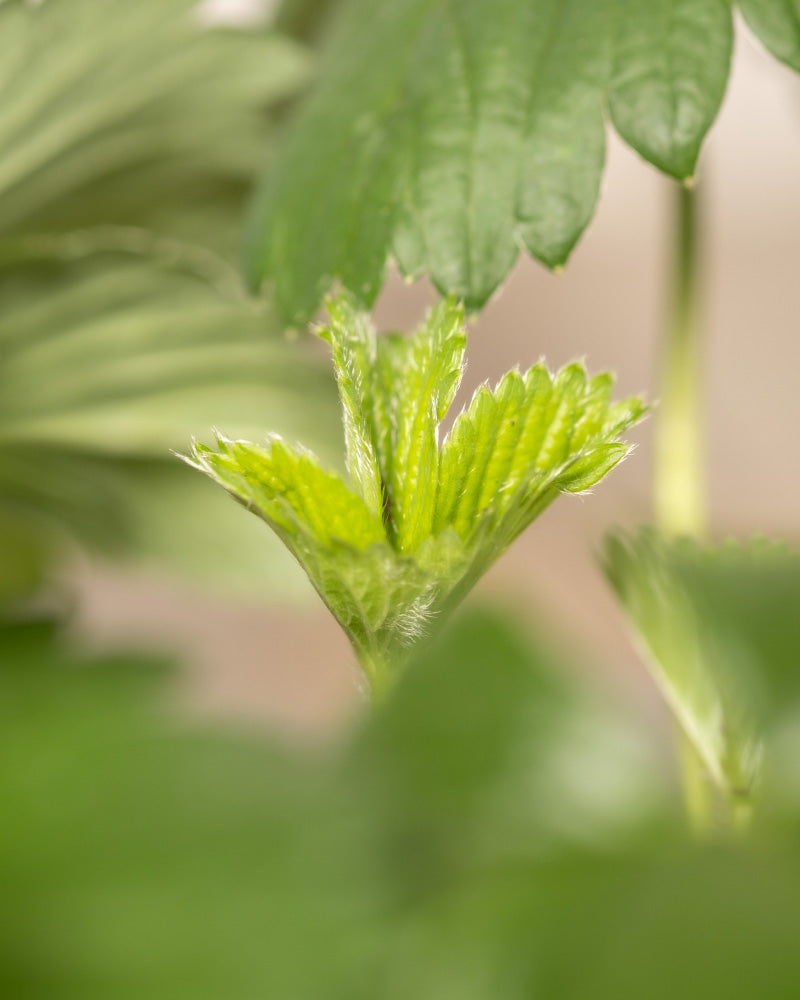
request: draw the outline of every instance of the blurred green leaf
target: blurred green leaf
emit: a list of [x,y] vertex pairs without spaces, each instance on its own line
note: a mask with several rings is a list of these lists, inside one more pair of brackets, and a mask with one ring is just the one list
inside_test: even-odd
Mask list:
[[168,449],[184,447],[193,434],[204,434],[220,420],[234,433],[259,438],[270,427],[288,435],[320,439],[323,451],[334,434],[326,428],[334,417],[335,391],[324,364],[309,353],[308,348],[279,338],[276,320],[263,305],[250,302],[233,288],[216,287],[186,264],[130,255],[93,254],[64,264],[56,257],[0,270],[0,443],[59,445],[122,455],[166,457]]
[[715,780],[732,794],[749,795],[758,777],[763,729],[769,715],[800,695],[800,624],[796,610],[800,607],[800,558],[787,548],[758,540],[748,544],[727,543],[710,549],[688,538],[669,543],[648,530],[635,537],[612,536],[607,542],[605,570],[646,649],[648,663],[669,704]]
[[196,485],[170,454],[222,420],[232,431],[259,438],[267,426],[314,441],[324,455],[334,409],[331,381],[302,348],[276,339],[277,325],[263,304],[248,302],[235,269],[224,259],[238,248],[239,217],[255,168],[265,160],[269,108],[293,94],[307,74],[306,57],[297,44],[263,31],[208,28],[193,0],[146,0],[132,5],[120,0],[51,0],[38,4],[8,0],[0,6],[0,512],[0,546],[6,554],[0,589],[5,604],[45,582],[69,538],[103,554],[171,565],[206,583],[215,580],[251,592],[254,584],[303,593],[303,582],[279,548],[259,539],[245,518]]
[[0,237],[110,224],[146,225],[233,251],[238,244],[237,215],[247,195],[254,167],[264,160],[265,108],[293,92],[306,75],[305,56],[294,43],[260,31],[204,28],[193,0],[141,0],[133,5],[122,0],[47,0],[43,3],[8,0],[0,6]]
[[[285,747],[221,724],[190,724],[164,705],[165,665],[142,657],[85,657],[47,622],[0,628],[0,865],[4,887],[0,899],[0,990],[22,1000],[87,1000],[94,997],[217,1000],[234,996],[345,1000],[428,998],[484,1000],[674,997],[705,1000],[719,990],[734,1000],[794,996],[800,983],[795,944],[800,908],[800,860],[796,844],[699,849],[682,838],[667,814],[650,814],[611,843],[592,836],[597,816],[583,812],[584,841],[549,824],[572,793],[567,782],[545,799],[539,777],[571,731],[563,727],[581,700],[551,657],[493,613],[475,609],[408,671],[394,694],[343,753],[328,745],[319,752]],[[584,767],[610,750],[603,740],[585,749]],[[640,756],[631,750],[610,757],[622,771]],[[438,716],[430,699],[442,696],[446,699]]]
[[308,345],[291,344],[277,337],[269,311],[228,290],[220,290],[187,265],[126,255],[92,254],[67,262],[52,257],[0,270],[0,299],[5,304],[0,322],[0,499],[16,509],[14,535],[23,515],[29,528],[37,524],[52,545],[64,534],[107,554],[135,553],[138,558],[172,564],[211,583],[215,574],[228,583],[238,575],[240,590],[292,578],[293,568],[276,546],[263,542],[239,511],[231,510],[183,468],[169,450],[186,448],[193,434],[205,435],[220,418],[236,432],[259,438],[267,426],[315,442],[321,454],[330,454],[337,420],[334,386],[324,367],[308,353]]
[[292,37],[307,40],[317,40],[328,28],[340,0],[277,0],[273,23],[275,29]]
[[800,985],[793,935],[799,916],[800,869],[796,851],[774,853],[726,850],[716,854],[673,844],[667,849],[651,847],[607,856],[571,850],[544,858],[532,856],[478,871],[442,892],[426,907],[410,908],[385,951],[381,980],[389,985],[381,994],[389,1000],[418,996],[465,1000],[525,1000],[538,996],[562,1000],[639,1000],[643,998],[700,1000],[718,995],[745,1000],[755,995],[776,998],[794,995]]
[[709,552],[687,548],[678,557],[677,570],[702,619],[718,637],[733,668],[741,670],[754,698],[759,698],[766,712],[773,716],[796,710],[800,699],[800,553],[784,543],[758,538],[746,543],[728,542]]
[[138,658],[85,661],[45,627],[19,626],[0,630],[0,807],[5,820],[0,831],[0,868],[2,872],[0,984],[3,993],[19,997],[215,998],[257,996],[310,997],[337,983],[343,964],[352,974],[353,927],[369,925],[377,897],[367,882],[347,817],[333,811],[326,766],[311,768],[301,758],[242,734],[185,726],[156,709],[151,669]]
[[732,9],[728,0],[512,0],[377,4],[369,0],[344,2],[315,87],[289,131],[282,153],[267,176],[251,224],[249,270],[253,284],[273,286],[278,307],[288,322],[303,324],[337,278],[369,306],[379,291],[388,258],[393,256],[407,277],[429,274],[438,290],[462,298],[469,309],[479,309],[510,272],[521,247],[550,267],[562,266],[592,216],[604,171],[606,110],[621,136],[650,162],[681,180],[693,174],[703,139],[718,111],[727,83],[733,38]]
[[738,0],[738,5],[745,20],[751,29],[773,55],[796,70],[800,71],[800,8],[795,0]]
[[465,868],[575,846],[598,848],[630,842],[669,812],[667,779],[647,733],[615,706],[583,690],[561,651],[497,611],[472,604],[467,606],[436,638],[418,650],[387,701],[363,724],[345,763],[360,793],[369,796],[370,809],[376,816],[382,853],[400,897],[425,897],[458,880]]

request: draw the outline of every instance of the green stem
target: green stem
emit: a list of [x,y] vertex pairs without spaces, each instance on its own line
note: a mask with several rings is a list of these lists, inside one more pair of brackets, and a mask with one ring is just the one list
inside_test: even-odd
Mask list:
[[386,699],[393,683],[394,675],[387,658],[380,653],[375,647],[355,640],[351,636],[351,641],[360,667],[368,681],[373,706],[380,704]]
[[[660,403],[655,445],[654,498],[656,525],[667,536],[685,535],[702,536],[706,525],[706,512],[701,421],[699,288],[699,225],[697,195],[694,190],[682,185],[675,188],[675,232],[672,271],[672,291],[662,357]],[[687,736],[682,731],[679,735],[685,803],[690,826],[698,836],[708,836],[714,828],[714,789],[704,764]]]
[[[661,532],[668,536],[686,535],[699,538],[705,534],[707,518],[704,468],[700,305],[701,279],[700,255],[701,241],[698,195],[694,189],[684,186],[675,186],[675,231],[671,303],[662,356],[661,398],[655,445],[654,495],[656,523]],[[717,790],[704,763],[687,736],[682,731],[680,737],[684,793],[689,824],[698,836],[710,836],[721,822],[730,829],[746,827],[749,814],[749,800]]]
[[679,185],[676,195],[675,215],[676,225],[672,295],[662,359],[662,377],[659,414],[655,446],[655,505],[656,521],[663,534],[702,536],[706,526],[705,482],[703,473],[702,418],[700,374],[699,269],[699,223],[696,191]]
[[711,778],[691,739],[680,727],[676,727],[677,731],[676,735],[680,748],[685,808],[690,828],[699,837],[707,837],[715,828],[715,793]]

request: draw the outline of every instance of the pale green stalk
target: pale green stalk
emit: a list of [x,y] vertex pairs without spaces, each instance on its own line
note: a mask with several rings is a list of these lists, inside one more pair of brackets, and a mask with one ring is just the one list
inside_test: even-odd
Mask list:
[[676,227],[670,312],[661,361],[661,384],[659,418],[656,427],[654,500],[657,525],[665,535],[703,536],[706,528],[706,499],[702,429],[700,324],[699,305],[700,274],[699,259],[700,226],[697,194],[694,189],[682,185],[676,187],[675,204]]
[[[654,470],[654,500],[656,524],[666,536],[690,535],[698,538],[706,532],[705,480],[703,466],[699,292],[700,286],[699,261],[700,247],[698,196],[694,188],[684,185],[675,186],[674,203],[675,224],[670,311],[662,347],[660,409],[656,428]],[[684,733],[678,733],[687,817],[692,828],[699,836],[709,835],[713,827],[714,791],[709,774],[698,753]]]
[[[700,539],[705,535],[707,524],[703,406],[702,402],[701,223],[697,192],[694,187],[681,185],[675,188],[675,225],[672,288],[669,316],[662,353],[660,407],[655,446],[654,495],[656,525],[666,537],[691,536]],[[701,837],[713,832],[717,810],[717,793],[706,766],[683,732],[679,736],[686,810],[691,828]],[[728,820],[736,825],[746,821],[733,818],[746,816],[749,804],[729,801],[727,805]]]

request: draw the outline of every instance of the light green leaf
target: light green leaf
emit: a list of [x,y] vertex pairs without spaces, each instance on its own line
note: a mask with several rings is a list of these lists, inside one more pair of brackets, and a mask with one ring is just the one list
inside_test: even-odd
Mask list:
[[438,471],[438,427],[451,405],[461,381],[466,345],[463,311],[454,301],[444,301],[433,310],[412,339],[397,335],[379,339],[377,376],[382,381],[376,394],[381,413],[378,424],[381,429],[381,457],[394,542],[399,552],[413,551],[432,533]]
[[383,507],[383,489],[379,464],[373,412],[374,408],[372,383],[376,362],[375,339],[367,318],[349,297],[343,296],[329,303],[330,325],[321,329],[319,334],[331,344],[334,365],[343,413],[347,470],[370,512],[378,517]]
[[732,796],[749,796],[758,777],[763,726],[769,710],[778,704],[788,677],[797,697],[797,659],[800,648],[797,614],[800,598],[800,559],[791,553],[756,543],[747,546],[732,543],[709,549],[688,538],[669,542],[646,530],[633,539],[615,535],[607,542],[605,570],[647,652],[647,661],[667,701],[715,781]]
[[267,176],[252,221],[249,269],[254,285],[268,282],[287,321],[304,322],[336,278],[368,304],[378,292],[388,257],[393,256],[408,277],[427,273],[440,291],[460,297],[470,310],[481,307],[510,271],[521,247],[550,267],[563,265],[591,217],[599,192],[605,153],[605,107],[624,138],[659,168],[681,179],[692,176],[702,141],[720,105],[728,77],[732,38],[732,14],[728,0],[501,0],[414,0],[396,5],[350,0],[344,7],[316,87],[289,130],[281,156]]
[[613,431],[607,430],[612,382],[607,375],[588,380],[582,365],[572,364],[553,378],[543,365],[537,365],[523,376],[514,371],[505,376],[493,392],[484,386],[477,391],[468,410],[457,419],[441,451],[435,526],[437,532],[449,525],[469,544],[480,532],[482,548],[489,548],[493,559],[561,492],[578,492],[594,485],[630,451],[628,446],[609,441],[640,419],[645,409],[637,399],[626,404],[626,416],[615,415]]
[[399,557],[388,543],[381,518],[370,511],[361,497],[349,489],[337,474],[324,472],[313,455],[288,448],[280,439],[273,439],[266,448],[219,438],[216,450],[195,444],[189,463],[212,477],[246,507],[268,523],[302,565],[316,590],[364,657],[387,658],[399,658],[404,647],[421,634],[437,580],[412,561]]
[[800,3],[796,0],[738,0],[738,6],[747,24],[772,54],[796,70],[800,71]]
[[385,539],[382,523],[367,507],[364,501],[349,489],[337,474],[325,472],[311,453],[296,451],[274,437],[265,448],[239,441],[231,441],[218,437],[216,451],[199,444],[192,450],[192,459],[200,470],[206,472],[249,509],[265,519],[291,546],[296,534],[321,545],[329,545],[339,541],[360,550]]
[[343,409],[348,472],[372,512],[382,511],[390,535],[400,551],[411,551],[431,533],[437,469],[437,430],[454,397],[461,380],[466,343],[462,308],[453,301],[445,301],[435,308],[413,338],[392,334],[377,338],[368,318],[351,295],[343,294],[327,302],[331,323],[318,332],[330,343]]
[[[324,470],[310,453],[291,450],[274,437],[266,448],[220,438],[215,449],[196,444],[191,461],[269,523],[305,569],[317,591],[345,629],[374,688],[379,691],[392,681],[413,642],[428,632],[430,623],[452,610],[501,551],[561,492],[576,492],[594,484],[628,452],[615,438],[643,414],[639,400],[610,406],[611,381],[607,375],[589,381],[581,365],[571,365],[553,379],[542,366],[506,377],[494,393],[482,387],[439,451],[438,431],[458,388],[464,364],[463,312],[453,301],[440,302],[410,339],[397,334],[379,337],[347,293],[329,304],[332,324],[321,333],[331,344],[344,413],[350,483]],[[371,487],[380,482],[383,504],[377,511]]]

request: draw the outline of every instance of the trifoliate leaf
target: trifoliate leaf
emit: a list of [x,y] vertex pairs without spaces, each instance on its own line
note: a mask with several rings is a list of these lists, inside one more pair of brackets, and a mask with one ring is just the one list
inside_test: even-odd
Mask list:
[[626,141],[658,168],[681,180],[692,176],[703,140],[719,109],[728,78],[733,38],[732,5],[726,0],[412,0],[400,3],[349,0],[343,8],[315,88],[289,130],[281,156],[267,176],[252,221],[249,269],[254,286],[268,282],[287,321],[305,322],[336,278],[369,304],[380,289],[387,259],[393,256],[406,276],[428,274],[439,291],[460,297],[469,309],[480,308],[511,270],[521,248],[551,268],[564,263],[591,218],[599,193],[605,158],[605,112]]
[[730,794],[748,795],[758,776],[761,734],[768,715],[794,702],[800,694],[797,665],[800,652],[800,557],[784,548],[757,541],[749,544],[729,543],[710,549],[690,539],[667,541],[646,530],[635,538],[611,537],[607,543],[605,569],[648,653],[648,663],[671,708],[715,780]]
[[[451,610],[502,551],[559,493],[584,490],[596,482],[629,451],[616,437],[643,415],[640,400],[610,406],[611,381],[607,375],[589,381],[581,365],[571,365],[554,378],[540,365],[523,376],[512,372],[494,391],[481,387],[440,450],[438,442],[439,426],[454,398],[463,371],[465,340],[462,309],[449,299],[435,308],[412,338],[395,334],[380,338],[347,293],[330,303],[331,324],[320,332],[331,344],[343,408],[349,482],[328,471],[307,451],[290,448],[274,436],[265,447],[220,438],[215,449],[196,444],[190,460],[270,525],[302,565],[319,593],[347,633],[374,687],[385,685],[413,642],[426,634],[432,621]],[[376,510],[374,483],[381,483],[381,506]]]

